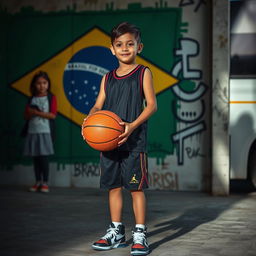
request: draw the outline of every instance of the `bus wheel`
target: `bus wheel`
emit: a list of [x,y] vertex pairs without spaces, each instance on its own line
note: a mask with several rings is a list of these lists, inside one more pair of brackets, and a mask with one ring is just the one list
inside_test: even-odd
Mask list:
[[253,184],[256,189],[256,148],[252,149],[254,150],[251,150],[248,161],[248,177],[249,179]]

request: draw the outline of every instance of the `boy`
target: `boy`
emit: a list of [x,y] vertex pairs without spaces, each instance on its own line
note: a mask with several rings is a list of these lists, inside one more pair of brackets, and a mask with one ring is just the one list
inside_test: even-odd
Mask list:
[[[131,249],[131,255],[145,255],[149,253],[149,249],[146,237],[145,214],[146,216],[146,200],[143,189],[148,188],[146,150],[147,120],[157,109],[156,99],[153,87],[152,76],[149,69],[141,65],[136,64],[136,55],[141,52],[143,47],[140,36],[140,30],[132,24],[125,22],[120,24],[111,31],[111,48],[112,54],[116,56],[119,62],[119,67],[105,75],[101,82],[100,91],[95,104],[90,111],[89,115],[102,109],[111,111],[117,114],[122,120],[121,124],[125,126],[125,131],[120,137],[119,145],[117,149],[110,151],[101,153],[100,163],[101,169],[101,178],[100,182],[101,188],[107,188],[109,191],[109,204],[111,220],[112,221],[107,231],[106,235],[92,245],[95,250],[107,250],[119,247],[125,244],[125,228],[121,221],[121,215],[123,202],[122,197],[122,186],[131,192],[136,225],[132,235],[134,240]],[[145,99],[147,105],[142,107]]]

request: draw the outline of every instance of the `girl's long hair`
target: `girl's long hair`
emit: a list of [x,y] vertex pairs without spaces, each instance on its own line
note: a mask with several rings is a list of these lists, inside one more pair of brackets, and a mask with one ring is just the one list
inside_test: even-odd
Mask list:
[[33,77],[30,84],[30,91],[32,96],[35,96],[37,94],[36,83],[39,78],[42,77],[48,81],[48,92],[50,91],[51,83],[50,79],[47,73],[43,71],[38,71]]

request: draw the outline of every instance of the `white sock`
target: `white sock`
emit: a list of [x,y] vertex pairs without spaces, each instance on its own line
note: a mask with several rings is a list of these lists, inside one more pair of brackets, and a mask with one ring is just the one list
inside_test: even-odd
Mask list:
[[116,228],[123,223],[121,222],[112,222]]
[[145,225],[143,224],[136,224],[135,228],[136,226],[136,228],[140,228],[144,230],[145,230]]

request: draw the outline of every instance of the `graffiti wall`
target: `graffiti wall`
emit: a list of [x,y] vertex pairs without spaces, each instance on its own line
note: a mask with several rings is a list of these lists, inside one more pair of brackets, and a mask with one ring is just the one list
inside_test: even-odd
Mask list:
[[110,32],[113,26],[123,21],[131,22],[141,28],[144,47],[143,51],[137,58],[137,62],[149,67],[153,74],[154,85],[158,103],[158,110],[149,121],[148,144],[148,167],[151,189],[165,189],[179,191],[189,190],[194,191],[206,190],[209,182],[209,108],[208,27],[209,7],[206,1],[195,0],[155,1],[60,1],[52,1],[51,6],[45,1],[22,1],[17,5],[16,1],[5,1],[0,4],[1,30],[4,38],[1,42],[1,56],[0,63],[2,72],[0,76],[1,96],[1,123],[0,132],[2,140],[0,162],[0,183],[28,185],[34,183],[33,168],[31,159],[23,156],[24,139],[19,135],[24,123],[23,116],[25,105],[30,95],[29,84],[36,71],[43,70],[49,74],[51,81],[51,91],[56,95],[58,103],[58,113],[56,124],[55,154],[51,157],[50,172],[50,186],[98,187],[100,174],[99,163],[99,153],[88,146],[81,137],[81,125],[94,103],[99,91],[99,87],[102,76],[117,66],[117,61],[110,51]]

